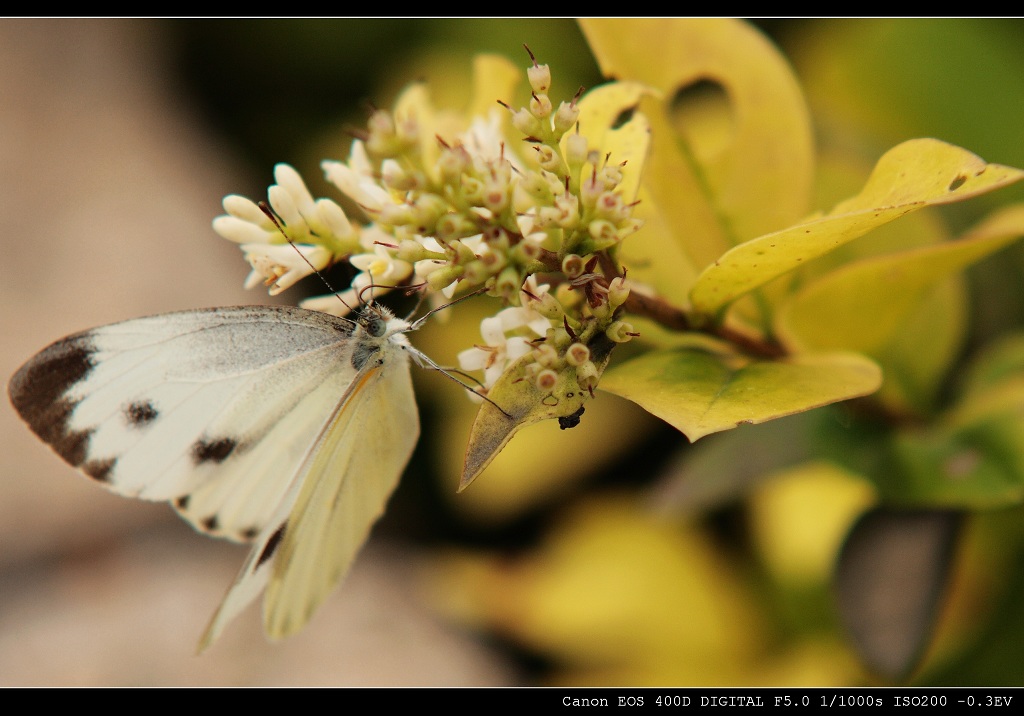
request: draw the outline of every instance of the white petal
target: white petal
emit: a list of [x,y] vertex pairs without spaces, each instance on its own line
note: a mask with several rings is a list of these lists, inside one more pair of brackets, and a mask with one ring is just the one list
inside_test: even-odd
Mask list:
[[486,345],[491,346],[504,346],[506,339],[502,319],[498,316],[485,318],[481,322],[481,334]]
[[315,214],[315,206],[313,198],[298,172],[288,164],[281,163],[275,166],[274,174],[277,184],[285,189],[292,199],[299,212],[304,216],[309,216]]
[[212,224],[214,231],[224,238],[242,244],[265,243],[272,239],[277,232],[271,233],[254,224],[234,216],[219,216],[214,219]]
[[491,356],[491,352],[475,347],[461,351],[457,356],[457,360],[461,369],[467,371],[483,370]]
[[434,237],[424,237],[417,235],[415,238],[426,250],[438,253],[444,253],[444,248]]
[[306,299],[300,302],[300,307],[310,310],[314,310],[323,312],[338,316],[346,316],[358,302],[353,291],[349,290],[338,294],[332,294]]
[[354,140],[350,149],[348,164],[353,170],[365,176],[372,176],[372,167],[366,151],[364,143],[359,139]]
[[344,164],[329,161],[322,164],[328,180],[335,184],[340,190],[365,208],[371,211],[380,211],[383,206],[390,202],[390,197],[384,189],[372,182],[372,180],[359,174]]
[[509,338],[506,344],[506,352],[508,361],[512,362],[533,350],[533,347],[527,338],[520,336]]
[[346,239],[352,236],[353,230],[349,221],[342,208],[332,200],[324,198],[317,200],[316,205],[318,215],[321,221],[332,235],[342,239]]
[[424,280],[432,273],[438,269],[446,265],[446,262],[439,260],[432,260],[428,259],[419,261],[414,264],[414,271],[417,277]]
[[268,191],[269,202],[274,210],[281,218],[286,226],[298,230],[305,225],[296,205],[289,192],[282,187],[276,185],[270,187]]
[[229,195],[224,197],[222,204],[226,212],[232,216],[253,224],[266,227],[273,225],[256,203],[245,197],[238,195]]

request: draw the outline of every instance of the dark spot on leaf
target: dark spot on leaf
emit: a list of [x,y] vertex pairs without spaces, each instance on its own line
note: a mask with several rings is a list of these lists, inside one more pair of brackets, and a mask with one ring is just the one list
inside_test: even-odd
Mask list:
[[581,421],[581,417],[585,411],[585,409],[582,405],[579,409],[569,416],[558,417],[559,428],[563,430],[573,428],[579,425]]
[[288,523],[283,523],[272,535],[258,558],[256,565],[257,568],[271,558],[275,552],[282,538]]
[[127,406],[124,411],[125,417],[129,425],[135,427],[142,427],[150,423],[158,417],[159,414],[151,400],[133,402]]
[[959,188],[967,181],[967,177],[962,175],[958,175],[950,184],[948,188],[949,191],[954,191]]
[[598,332],[588,344],[591,355],[591,359],[594,363],[599,364],[605,360],[617,344],[613,341],[603,332]]
[[[733,144],[737,131],[737,114],[735,105],[725,85],[716,77],[710,75],[696,78],[677,89],[668,102],[671,125],[696,157],[711,157],[719,155]],[[699,131],[698,126],[716,126],[716,132],[711,133]]]
[[224,461],[231,453],[237,445],[236,441],[231,438],[221,438],[212,442],[201,439],[194,444],[192,452],[193,460],[196,466],[206,462],[214,462],[219,463]]
[[956,453],[943,462],[942,469],[946,480],[957,481],[963,480],[975,472],[983,461],[983,456],[977,449],[965,449]]
[[617,115],[611,124],[610,128],[614,130],[620,128],[632,120],[635,113],[636,107],[631,107],[624,110]]

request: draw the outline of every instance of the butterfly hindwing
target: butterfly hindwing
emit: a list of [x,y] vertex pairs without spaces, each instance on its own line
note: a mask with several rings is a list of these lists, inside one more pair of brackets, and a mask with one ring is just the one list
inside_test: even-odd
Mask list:
[[[299,493],[280,544],[264,602],[264,628],[271,638],[283,638],[300,629],[349,567],[396,486],[418,440],[419,424],[406,354],[392,347],[381,365],[358,377],[344,406],[325,433]],[[308,549],[310,543],[324,546],[314,553]]]
[[252,551],[199,644],[202,651],[217,638],[225,626],[266,588],[264,603],[264,625],[267,635],[276,640],[301,629],[349,567],[396,486],[418,438],[419,424],[409,370],[409,358],[399,343],[404,344],[404,335],[378,341],[365,340],[354,348],[354,361],[361,368],[301,463],[287,495],[255,543]]

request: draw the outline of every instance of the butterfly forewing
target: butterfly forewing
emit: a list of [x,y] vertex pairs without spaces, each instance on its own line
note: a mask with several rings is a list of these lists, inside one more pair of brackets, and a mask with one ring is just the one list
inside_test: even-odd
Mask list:
[[[332,317],[285,307],[241,307],[184,312],[131,320],[77,334],[55,343],[26,363],[12,379],[9,389],[13,404],[32,429],[66,460],[117,493],[149,499],[177,501],[180,511],[201,529],[240,538],[261,528],[287,488],[287,479],[352,379],[350,325]],[[265,439],[272,435],[281,440],[274,446]]]

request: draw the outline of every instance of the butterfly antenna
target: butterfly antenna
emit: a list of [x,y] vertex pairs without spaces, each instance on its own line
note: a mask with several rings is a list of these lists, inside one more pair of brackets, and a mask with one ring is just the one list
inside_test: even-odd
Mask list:
[[[411,346],[406,346],[421,367],[437,371],[467,390],[479,396],[484,400],[492,405],[510,420],[514,419],[512,415],[507,412],[491,399],[485,395],[481,394],[471,386],[463,382],[450,370],[439,365],[419,350]],[[453,371],[461,374],[477,383],[482,387],[483,384],[478,380],[459,370]]]
[[315,266],[308,259],[284,230],[282,222],[269,204],[264,201],[259,201],[257,205],[266,216],[271,220],[288,243],[298,254],[302,259],[326,286],[330,293],[334,294],[338,299],[349,311],[354,310],[341,297],[338,292]]
[[490,289],[486,286],[483,286],[446,304],[437,307],[432,309],[411,324],[409,331],[416,330],[432,315],[440,311],[448,308],[463,301],[484,293]]
[[[413,347],[406,346],[421,367],[436,371],[453,381],[465,389],[479,396],[484,400],[492,405],[510,420],[514,418],[495,402],[458,378],[454,373],[458,373],[482,387],[483,383],[460,370],[444,368],[435,362],[424,353]],[[488,287],[482,287],[446,304],[433,309],[409,326],[406,332],[417,330],[432,314],[487,291]],[[416,288],[418,287],[385,286],[371,284],[362,290],[377,288],[399,289],[404,288]]]

